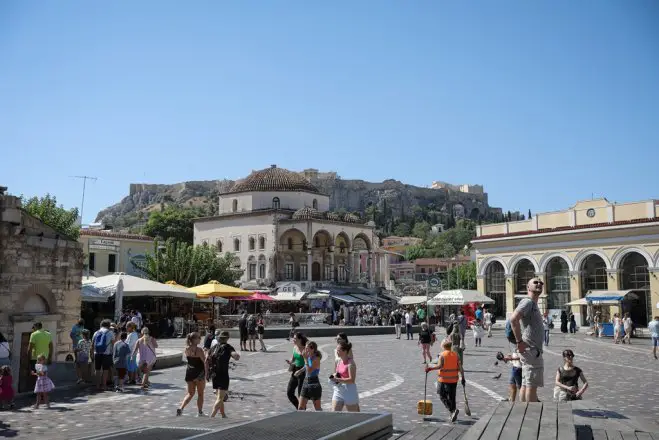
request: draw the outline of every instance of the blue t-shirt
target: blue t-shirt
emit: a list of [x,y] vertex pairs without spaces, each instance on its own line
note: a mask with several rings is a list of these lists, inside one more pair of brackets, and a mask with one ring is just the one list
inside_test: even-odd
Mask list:
[[478,320],[482,320],[483,313],[481,309],[477,309],[475,313],[475,318]]
[[650,332],[652,337],[657,338],[659,338],[659,321],[655,320],[652,320],[648,326],[648,328]]

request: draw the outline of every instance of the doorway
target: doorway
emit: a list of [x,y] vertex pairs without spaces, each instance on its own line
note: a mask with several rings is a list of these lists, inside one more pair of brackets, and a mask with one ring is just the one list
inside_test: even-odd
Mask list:
[[321,270],[320,263],[318,262],[313,262],[312,267],[312,281],[320,281],[321,277]]
[[30,357],[27,352],[31,332],[20,333],[20,361],[18,375],[18,392],[20,393],[34,390],[34,387],[36,383],[36,377],[31,375],[30,362]]

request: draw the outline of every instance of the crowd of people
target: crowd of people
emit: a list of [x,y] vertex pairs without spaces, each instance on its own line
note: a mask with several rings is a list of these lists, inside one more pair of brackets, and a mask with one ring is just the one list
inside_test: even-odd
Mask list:
[[[228,399],[229,392],[231,363],[240,359],[240,353],[229,343],[230,333],[226,331],[215,330],[214,335],[204,341],[203,347],[198,347],[202,340],[198,332],[187,334],[185,355],[188,360],[185,375],[187,390],[183,400],[176,411],[176,416],[181,416],[186,406],[197,396],[197,414],[201,417],[205,415],[203,409],[206,382],[210,382],[216,396],[215,402],[209,417],[215,417],[219,411],[222,418],[227,417],[224,404]],[[309,340],[303,333],[295,332],[291,339],[293,345],[291,358],[286,360],[290,374],[286,392],[288,399],[297,410],[304,411],[310,401],[317,412],[322,410],[321,404],[323,389],[320,379],[320,372],[322,355],[316,342]],[[336,339],[334,370],[329,379],[329,384],[332,388],[332,411],[341,411],[345,408],[348,412],[359,412],[359,397],[356,382],[357,367],[353,355],[352,346],[345,333],[340,333]]]
[[[117,392],[123,392],[126,385],[140,385],[145,392],[150,386],[149,375],[157,359],[157,341],[142,324],[139,312],[131,311],[123,316],[118,324],[105,319],[92,335],[81,318],[71,330],[70,335],[74,349],[78,383],[95,381],[98,391],[105,391],[110,387]],[[176,412],[179,416],[196,395],[198,416],[203,416],[205,383],[210,382],[216,396],[210,415],[226,417],[225,406],[229,393],[231,363],[240,360],[240,352],[257,350],[257,339],[262,352],[268,350],[263,341],[265,322],[261,314],[250,315],[243,313],[239,322],[240,351],[229,344],[229,333],[211,328],[204,340],[197,331],[187,335],[185,353],[187,364],[185,373],[186,393]],[[554,323],[547,313],[540,312],[537,302],[545,287],[542,280],[534,278],[527,284],[527,297],[521,300],[509,320],[510,333],[507,337],[514,347],[509,354],[497,353],[497,360],[510,363],[509,386],[509,401],[538,402],[537,389],[544,386],[544,368],[543,347],[549,345],[549,335]],[[424,320],[425,309],[399,308],[387,312],[397,338],[401,340],[402,326],[406,328],[407,338],[414,340],[413,325],[421,321],[417,340],[422,356],[425,372],[438,371],[436,391],[449,412],[451,421],[455,421],[459,413],[456,404],[456,389],[459,382],[465,385],[464,358],[466,335],[469,325],[462,309],[448,318],[445,338],[440,342],[441,350],[434,365],[431,349],[437,341],[437,335]],[[306,410],[310,401],[316,411],[322,410],[323,387],[320,374],[322,354],[316,344],[299,331],[295,315],[290,313],[292,351],[290,359],[286,359],[290,375],[286,388],[287,399],[298,410]],[[360,411],[356,380],[357,369],[351,344],[346,333],[338,333],[334,355],[334,367],[327,383],[332,391],[331,406],[334,411]],[[34,378],[35,409],[41,405],[50,406],[48,395],[56,388],[48,374],[48,367],[53,361],[53,336],[38,322],[34,322],[28,346],[30,369]],[[555,400],[564,401],[581,399],[589,386],[583,370],[574,363],[575,353],[569,349],[562,352],[562,365],[557,369],[553,383]],[[10,364],[11,352],[7,340],[0,333],[0,407],[13,407],[14,392]],[[475,312],[475,320],[470,324],[475,348],[481,347],[485,336],[490,337],[495,320],[487,309],[480,307]],[[613,318],[615,343],[630,343],[631,321],[627,313],[622,319],[616,312]],[[649,324],[655,360],[659,343],[659,315]],[[569,325],[570,319],[561,319],[561,330]],[[598,315],[595,313],[594,324],[598,326]]]

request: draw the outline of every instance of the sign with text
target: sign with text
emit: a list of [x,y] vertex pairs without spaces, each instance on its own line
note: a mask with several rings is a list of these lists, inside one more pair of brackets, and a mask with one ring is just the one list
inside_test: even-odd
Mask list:
[[456,305],[464,305],[464,298],[462,294],[458,291],[453,292],[449,291],[443,291],[439,296],[432,299],[432,304],[437,305],[445,306]]
[[116,240],[98,239],[89,239],[89,250],[104,250],[112,252],[119,252],[120,248],[120,241]]

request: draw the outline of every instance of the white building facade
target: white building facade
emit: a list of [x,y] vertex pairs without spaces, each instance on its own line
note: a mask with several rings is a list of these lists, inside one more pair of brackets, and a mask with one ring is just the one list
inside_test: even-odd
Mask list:
[[230,192],[219,195],[219,211],[217,216],[197,219],[194,225],[194,244],[216,245],[220,252],[235,254],[235,266],[244,270],[241,285],[271,286],[278,282],[299,282],[303,290],[345,284],[359,284],[371,287],[384,287],[390,275],[385,254],[381,252],[374,225],[364,224],[357,215],[329,212],[329,197],[323,194],[300,174],[273,166],[269,168],[254,172],[244,180],[237,183]]

